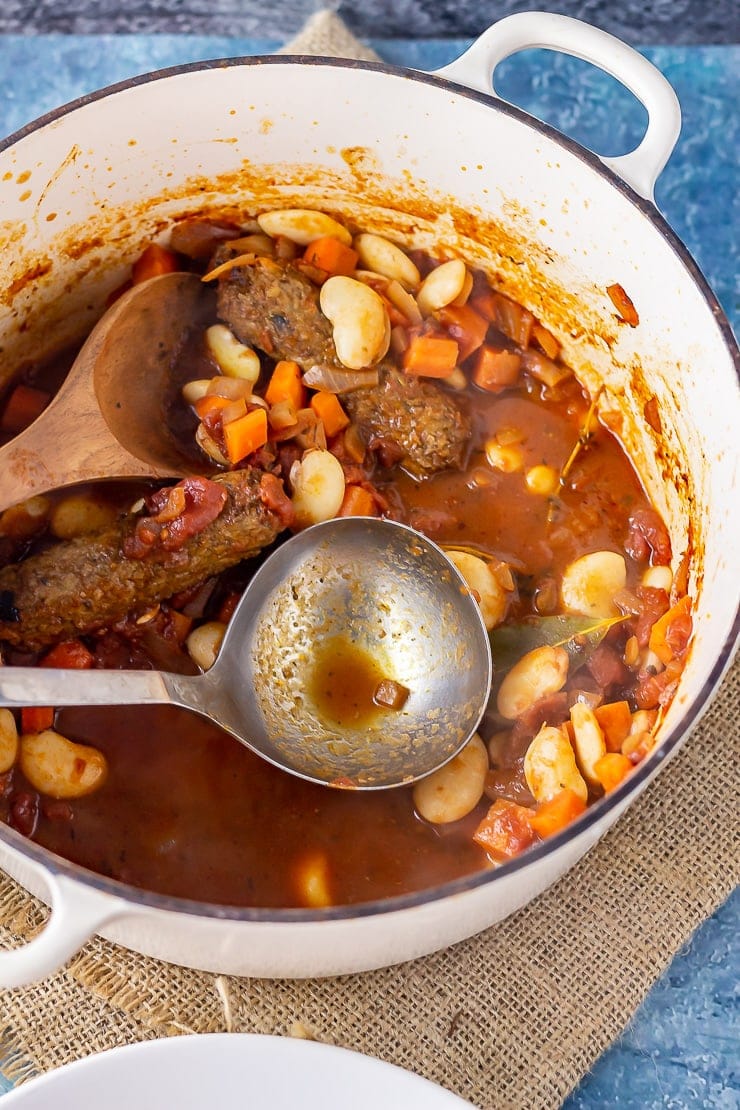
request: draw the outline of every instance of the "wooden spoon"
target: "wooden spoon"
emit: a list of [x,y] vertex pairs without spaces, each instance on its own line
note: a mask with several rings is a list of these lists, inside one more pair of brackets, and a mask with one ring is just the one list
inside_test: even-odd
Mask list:
[[136,285],[116,301],[90,333],[62,386],[47,408],[31,425],[0,450],[0,511],[41,492],[80,482],[123,477],[175,478],[195,473],[196,465],[183,454],[167,427],[165,408],[172,359],[190,327],[204,319],[210,300],[198,276],[187,273],[169,273]]

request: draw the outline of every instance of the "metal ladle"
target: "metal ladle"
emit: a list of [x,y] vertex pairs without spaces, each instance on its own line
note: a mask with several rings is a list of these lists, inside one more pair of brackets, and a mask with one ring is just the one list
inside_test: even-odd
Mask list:
[[[168,703],[190,709],[215,722],[267,761],[302,778],[325,784],[374,790],[420,779],[448,761],[461,749],[478,726],[488,699],[492,676],[490,644],[478,605],[456,568],[433,542],[405,525],[373,518],[338,518],[311,527],[280,546],[256,572],[232,617],[215,663],[207,672],[193,677],[154,671],[85,671],[0,667],[0,704],[7,707]],[[317,659],[327,659],[319,649],[338,638],[375,664],[383,676],[409,692],[406,702],[398,710],[373,705],[369,696],[361,719],[337,724],[315,699]]]
[[111,478],[182,478],[196,472],[194,464],[181,453],[174,437],[167,434],[165,409],[172,359],[189,327],[204,319],[211,301],[198,275],[177,272],[159,276],[137,285],[120,297],[96,324],[77,356],[61,388],[38,418],[0,450],[0,512],[38,493],[76,483]]

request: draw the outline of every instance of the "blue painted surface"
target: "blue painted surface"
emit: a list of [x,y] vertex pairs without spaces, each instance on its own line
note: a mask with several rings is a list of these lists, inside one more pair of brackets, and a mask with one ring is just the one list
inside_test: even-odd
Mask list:
[[[740,1108],[740,1021],[738,999],[740,976],[740,891],[701,927],[654,987],[621,1038],[605,1054],[566,1102],[563,1110],[716,1108],[722,1110]],[[656,199],[666,218],[698,262],[736,328],[740,320],[738,288],[738,208],[737,171],[740,47],[653,47],[643,52],[666,74],[679,95],[685,117],[681,139],[659,183]],[[271,52],[278,44],[272,40],[175,35],[61,36],[0,36],[0,135],[7,135],[30,120],[78,96],[131,75],[194,60]],[[495,79],[499,93],[601,153],[620,154],[636,144],[646,121],[643,108],[611,79],[574,60],[533,50],[503,63]],[[459,40],[385,40],[373,44],[386,61],[432,71],[456,57],[467,43]],[[0,1077],[0,1094],[9,1087]]]

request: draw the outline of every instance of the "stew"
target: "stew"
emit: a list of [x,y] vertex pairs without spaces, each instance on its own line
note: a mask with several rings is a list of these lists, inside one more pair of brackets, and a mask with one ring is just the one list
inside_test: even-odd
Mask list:
[[[213,903],[280,907],[355,903],[423,889],[502,863],[564,828],[625,779],[652,748],[660,715],[675,693],[692,631],[686,560],[675,559],[669,536],[608,420],[562,359],[557,336],[462,259],[413,251],[313,210],[268,211],[240,225],[188,218],[174,228],[168,243],[148,245],[132,269],[132,282],[177,269],[194,269],[214,293],[212,322],[188,331],[173,365],[167,419],[171,431],[199,465],[201,476],[168,486],[128,483],[54,491],[8,510],[0,517],[0,646],[3,664],[96,668],[154,667],[192,674],[213,664],[231,611],[262,556],[291,532],[336,515],[386,516],[406,522],[436,540],[456,564],[479,602],[491,639],[496,673],[490,703],[479,733],[449,765],[412,787],[369,793],[315,786],[281,773],[199,718],[171,708],[0,710],[0,819],[71,861],[138,887]],[[403,706],[404,688],[385,689],[381,670],[344,643],[318,644],[313,698],[321,712],[337,721],[370,717],[381,706]],[[1,403],[0,432],[7,440],[38,415],[63,378],[74,351],[48,364],[25,367]]]

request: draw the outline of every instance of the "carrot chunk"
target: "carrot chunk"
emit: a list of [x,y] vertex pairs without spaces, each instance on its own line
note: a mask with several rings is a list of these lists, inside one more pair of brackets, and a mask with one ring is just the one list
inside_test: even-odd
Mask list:
[[607,794],[619,785],[633,768],[633,763],[628,757],[618,752],[608,752],[593,763],[593,769],[595,774]]
[[267,442],[268,430],[267,413],[261,406],[223,425],[223,434],[227,457],[233,465],[255,451]]
[[437,314],[440,321],[445,327],[450,335],[458,344],[458,361],[462,362],[481,346],[485,340],[489,324],[487,319],[468,305],[448,305]]
[[301,369],[296,362],[288,360],[281,360],[276,364],[264,395],[267,403],[271,406],[283,401],[289,401],[296,412],[305,407],[306,403],[306,389],[302,381]]
[[488,853],[494,860],[501,861],[512,858],[533,843],[537,835],[531,823],[534,814],[532,810],[505,799],[498,799],[490,808],[473,835],[474,841]]
[[316,240],[307,247],[303,257],[306,262],[330,275],[351,276],[356,267],[359,257],[356,251],[342,243],[334,237],[326,236]]
[[91,669],[94,662],[94,656],[80,640],[76,639],[62,642],[51,648],[42,661],[40,665],[44,667],[75,669]]
[[405,373],[435,378],[446,378],[455,368],[458,361],[458,344],[454,339],[423,335],[413,336],[403,356],[403,365]]
[[220,412],[229,407],[232,403],[229,399],[215,395],[208,394],[198,399],[193,406],[198,417],[202,420],[209,415]]
[[530,820],[531,827],[543,838],[553,835],[565,828],[586,810],[586,803],[569,788],[565,788],[548,801],[542,803]]
[[630,730],[632,719],[629,703],[625,700],[602,705],[595,708],[594,713],[604,736],[605,743],[608,751],[615,752],[621,751],[621,747]]
[[34,733],[43,731],[52,728],[54,721],[55,712],[53,707],[28,707],[21,710],[21,725],[23,733]]
[[157,276],[182,270],[178,257],[175,253],[152,242],[143,252],[132,268],[132,284],[137,284]]
[[310,406],[323,423],[325,432],[328,437],[332,437],[348,426],[350,421],[336,395],[325,391],[319,391],[312,396]]
[[341,517],[356,516],[378,516],[374,499],[369,491],[361,486],[353,484],[347,484],[341,507],[337,515]]
[[681,654],[685,649],[692,632],[691,599],[687,595],[682,598],[656,621],[651,628],[649,639],[649,647],[658,657],[662,663],[667,664],[677,655]]
[[490,392],[499,392],[517,381],[521,365],[521,359],[520,355],[502,348],[486,344],[480,350],[476,359],[472,377],[474,382],[480,387]]
[[11,393],[0,418],[0,429],[6,432],[14,434],[23,430],[31,424],[41,413],[47,405],[50,399],[50,393],[19,383]]
[[639,315],[631,299],[619,283],[615,283],[607,287],[606,291],[615,308],[621,320],[633,328],[639,326]]

